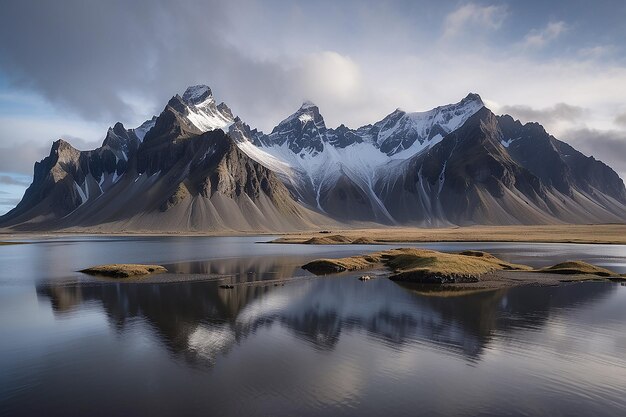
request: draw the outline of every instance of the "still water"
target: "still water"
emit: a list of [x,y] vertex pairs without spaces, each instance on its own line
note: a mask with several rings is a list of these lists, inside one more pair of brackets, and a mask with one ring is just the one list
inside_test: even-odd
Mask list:
[[[213,415],[218,416],[314,415],[377,416],[384,415],[475,415],[626,416],[626,286],[606,283],[581,283],[549,288],[516,288],[450,298],[423,296],[383,278],[360,283],[353,274],[330,278],[313,278],[298,266],[320,256],[343,256],[382,248],[378,246],[323,246],[258,244],[273,238],[265,237],[91,237],[46,239],[28,245],[0,246],[0,414],[9,416]],[[626,246],[615,245],[438,243],[415,246],[451,251],[480,248],[510,261],[542,266],[568,259],[580,259],[626,273]],[[102,282],[73,271],[99,263],[162,263],[185,281],[147,284]],[[218,280],[190,281],[191,274],[221,275],[228,282],[272,281],[267,285],[247,285],[228,290],[220,289]],[[289,279],[284,286],[274,286],[273,281]]]

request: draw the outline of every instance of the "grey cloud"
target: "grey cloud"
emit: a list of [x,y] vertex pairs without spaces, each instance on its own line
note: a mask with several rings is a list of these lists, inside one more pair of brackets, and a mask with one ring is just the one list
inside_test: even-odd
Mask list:
[[[19,90],[29,89],[51,101],[54,107],[76,112],[96,126],[104,126],[119,120],[129,127],[159,112],[171,95],[194,83],[209,83],[218,99],[226,101],[235,113],[253,126],[267,130],[298,107],[303,98],[318,102],[329,126],[345,123],[353,127],[378,120],[398,106],[415,110],[423,110],[462,98],[468,91],[477,91],[493,101],[505,102],[519,88],[536,103],[549,103],[552,97],[567,97],[571,85],[582,85],[581,96],[597,94],[610,101],[622,96],[624,74],[609,67],[592,68],[575,77],[568,70],[576,65],[558,62],[556,54],[540,67],[523,57],[507,62],[507,54],[487,48],[499,39],[504,46],[519,41],[519,33],[528,33],[528,22],[515,16],[534,2],[543,7],[546,2],[534,1],[492,7],[483,2],[390,1],[386,2],[331,1],[305,2],[238,0],[189,0],[178,2],[166,0],[67,0],[59,1],[3,0],[0,16],[0,80]],[[49,153],[49,143],[42,146],[33,141],[39,137],[49,141],[68,131],[89,139],[105,133],[105,127],[97,134],[59,127],[53,138],[44,122],[34,131],[38,113],[21,125],[6,123],[12,115],[4,114],[0,124],[0,168],[4,171],[32,174],[32,164]],[[505,111],[525,120],[574,119],[584,114],[583,108],[560,103],[552,108],[504,107]],[[501,32],[501,36],[482,39],[476,45],[466,40],[472,36],[458,36],[446,45],[437,42],[442,23],[451,14],[459,27],[485,26]],[[80,149],[92,148],[93,143],[71,143]],[[508,15],[506,26],[500,23]],[[557,11],[562,5],[550,6]]]
[[297,61],[283,61],[254,57],[244,52],[246,44],[235,44],[226,37],[237,25],[237,15],[232,13],[234,6],[216,1],[191,1],[179,2],[138,0],[130,2],[118,0],[107,2],[92,0],[69,0],[62,3],[22,0],[5,4],[0,19],[0,68],[15,86],[32,89],[50,100],[78,113],[87,119],[133,121],[151,114],[134,114],[136,108],[158,113],[169,97],[193,83],[209,83],[217,96],[227,100],[236,112],[252,122],[262,118],[275,119],[289,110],[295,110],[307,92],[307,83],[301,79],[305,74]]
[[[412,55],[429,56],[436,41],[433,34],[450,13],[457,25],[483,25],[496,30],[507,11],[505,7],[468,4],[460,7],[442,2],[397,0],[389,2],[327,1],[312,2],[187,0],[180,2],[165,0],[66,0],[62,2],[26,0],[4,1],[0,21],[0,75],[8,77],[13,87],[33,89],[57,106],[63,106],[91,121],[138,123],[160,111],[169,98],[190,84],[209,83],[218,99],[226,101],[236,114],[255,127],[267,130],[298,108],[303,99],[310,99],[319,104],[330,125],[344,123],[355,126],[374,121],[368,114],[380,119],[397,107],[417,101],[430,94],[426,84],[437,85],[428,69],[419,70],[405,58]],[[342,93],[342,72],[349,71],[348,66],[325,52],[336,51],[344,58],[352,59],[361,77],[349,94]],[[463,86],[447,97],[460,98],[478,86]],[[452,48],[464,42],[456,40],[445,47]],[[399,74],[410,74],[411,79],[400,80]],[[309,61],[311,55],[317,56],[316,66]],[[432,105],[444,104],[432,99]]]
[[4,197],[0,198],[0,206],[7,206],[11,207],[11,208],[15,206],[20,202],[21,198],[17,197]]
[[[92,141],[86,140],[82,138],[70,135],[62,135],[63,139],[68,142],[75,148],[79,150],[92,150],[97,148],[102,145],[102,141],[96,140],[98,141]],[[49,150],[50,146],[48,146],[48,151],[43,155],[46,156],[49,154]]]
[[132,81],[127,75],[135,72],[127,69],[138,68],[149,52],[137,46],[146,35],[133,28],[133,19],[137,13],[120,14],[113,17],[105,2],[89,1],[74,1],[64,2],[63,7],[47,2],[19,1],[5,5],[2,15],[0,29],[2,59],[0,65],[15,84],[36,90],[52,101],[62,103],[88,117],[109,117],[114,110],[128,113],[129,109],[112,86],[117,82],[121,88],[129,88]]
[[559,37],[564,32],[568,30],[568,26],[564,21],[548,22],[547,26],[540,30],[535,29],[528,33],[524,39],[523,46],[529,48],[540,48]]
[[472,27],[472,32],[476,32],[479,28],[491,31],[499,29],[509,13],[505,5],[492,5],[484,6],[473,3],[466,3],[449,14],[444,21],[444,38],[450,38],[462,34],[467,36],[466,29]]
[[[0,168],[2,172],[32,175],[34,163],[41,160],[50,154],[51,143],[42,144],[38,142],[30,141],[24,141],[0,146]],[[91,150],[101,145],[101,143],[88,141],[80,138],[64,135],[63,138],[79,150]]]
[[626,113],[622,113],[615,118],[615,123],[622,126],[626,127]]
[[21,199],[22,198],[16,197],[0,197],[0,215],[2,215],[6,213],[12,209],[18,204]]
[[[517,25],[515,41],[530,22],[515,17],[521,6],[508,2],[447,2],[396,0],[382,2],[336,1],[297,2],[241,0],[188,0],[180,2],[165,0],[65,0],[61,2],[28,0],[3,0],[0,16],[0,76],[8,78],[12,86],[31,89],[53,102],[92,120],[139,123],[160,110],[170,96],[193,83],[209,83],[218,98],[227,102],[235,113],[254,126],[267,130],[298,107],[304,98],[317,101],[331,125],[345,123],[355,126],[373,121],[368,115],[381,118],[396,107],[415,104],[441,105],[445,102],[427,98],[433,96],[460,98],[468,92],[493,86],[496,92],[507,82],[499,79],[509,68],[491,64],[505,61],[501,53],[492,54],[480,47],[495,41],[511,42],[510,25]],[[334,51],[354,61],[364,74],[352,92],[335,97],[335,78],[337,61],[323,52]],[[466,34],[443,46],[437,40],[443,21],[446,30],[481,27],[504,32],[501,36],[482,39],[474,45]],[[487,54],[478,64],[465,61],[464,75],[460,76],[456,60],[460,51]],[[315,72],[305,68],[309,54],[316,54],[333,65],[321,64]],[[482,70],[485,65],[497,73]],[[521,67],[515,60],[513,70]],[[470,68],[481,68],[478,74]],[[501,24],[508,15],[507,25]]]
[[0,166],[3,172],[17,173],[29,175],[33,175],[33,166],[35,162],[40,160],[50,153],[50,144],[46,145],[41,145],[34,142],[27,142],[29,143],[15,144],[0,147]]
[[623,179],[626,172],[626,160],[623,155],[626,155],[626,132],[622,131],[608,130],[599,130],[584,128],[565,132],[562,136],[565,141],[584,154],[592,156],[602,161],[619,173]]
[[0,175],[0,184],[11,185],[24,186],[28,186],[31,182],[29,178],[25,178],[8,175]]
[[585,115],[587,110],[584,108],[563,103],[558,103],[551,107],[538,109],[537,109],[524,105],[518,105],[504,106],[499,109],[501,113],[507,114],[524,121],[538,121],[542,123],[551,123],[559,121],[576,121]]

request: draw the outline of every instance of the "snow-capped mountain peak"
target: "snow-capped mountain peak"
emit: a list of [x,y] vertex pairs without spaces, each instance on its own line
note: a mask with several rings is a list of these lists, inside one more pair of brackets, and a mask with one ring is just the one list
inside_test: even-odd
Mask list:
[[305,101],[297,111],[279,123],[272,131],[262,142],[268,146],[277,145],[281,146],[286,144],[293,153],[299,154],[304,150],[310,153],[318,153],[323,150],[327,128],[318,107],[309,101]]
[[317,108],[316,104],[309,100],[305,100],[302,104],[300,108],[301,111],[305,111],[310,109],[313,108]]
[[195,85],[187,88],[183,94],[182,99],[188,104],[193,105],[197,105],[205,101],[209,98],[212,98],[212,91],[208,86],[204,85]]
[[180,99],[185,109],[185,115],[191,124],[203,132],[219,129],[227,131],[229,126],[234,122],[234,117],[229,107],[224,102],[217,105],[209,87],[205,85],[195,85],[187,88]]
[[[281,230],[292,227],[312,227],[319,218],[352,221],[373,221],[389,224],[449,225],[454,224],[533,224],[559,222],[623,222],[626,204],[626,188],[617,174],[607,166],[549,135],[539,124],[522,124],[508,116],[496,117],[476,94],[470,94],[458,102],[418,113],[397,109],[379,121],[353,130],[344,125],[328,129],[317,105],[307,101],[268,134],[252,128],[233,114],[226,104],[216,102],[209,87],[200,84],[172,97],[160,115],[131,130],[119,123],[110,128],[101,148],[80,152],[62,139],[54,143],[49,156],[35,164],[34,180],[19,205],[0,219],[0,226],[30,228],[119,225],[124,230],[197,230],[223,228],[231,230]],[[228,128],[228,134],[205,131]]]
[[372,198],[378,217],[391,219],[383,205],[378,204],[372,186],[383,178],[394,176],[389,173],[402,171],[406,161],[436,145],[448,134],[462,126],[469,118],[484,106],[478,94],[470,94],[458,103],[441,106],[425,112],[408,112],[399,108],[378,122],[354,130],[342,125],[335,129],[328,129],[318,106],[307,100],[292,114],[283,120],[268,134],[252,129],[233,115],[225,104],[216,105],[208,87],[196,86],[188,89],[183,96],[186,118],[201,131],[229,128],[229,133],[241,150],[253,159],[278,173],[303,200],[322,210],[323,203],[319,199],[326,189],[339,181],[347,181],[358,186],[366,194]]
[[482,99],[478,93],[476,93],[470,92],[460,103],[466,104],[464,103],[473,102],[481,104],[479,105],[484,105]]
[[310,101],[305,101],[297,111],[279,123],[269,135],[252,131],[244,125],[231,131],[241,149],[254,159],[276,171],[292,187],[302,200],[323,211],[322,195],[337,184],[353,184],[371,199],[377,218],[391,219],[384,206],[378,201],[372,188],[377,181],[384,181],[405,169],[405,162],[436,145],[448,134],[462,126],[470,117],[484,106],[478,94],[470,94],[458,103],[442,106],[423,112],[409,112],[397,109],[380,121],[354,130],[342,125],[335,129],[327,128],[318,107]]
[[440,140],[446,135],[460,127],[467,119],[481,109],[484,105],[480,97],[476,94],[471,93],[458,103],[436,107],[431,110],[423,112],[407,112],[401,109],[396,110],[377,123],[359,128],[357,132],[364,140],[372,142],[378,146],[381,151],[390,156],[415,148],[420,149],[427,145],[431,146]]

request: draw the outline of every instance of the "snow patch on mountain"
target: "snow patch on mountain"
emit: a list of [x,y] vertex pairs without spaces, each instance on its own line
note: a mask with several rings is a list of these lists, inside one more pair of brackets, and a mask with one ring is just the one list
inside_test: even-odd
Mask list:
[[149,120],[148,120],[143,123],[138,127],[134,129],[133,130],[140,142],[142,142],[145,136],[150,129],[155,125],[157,118],[158,117],[154,116]]
[[434,137],[438,135],[444,136],[460,127],[470,117],[485,105],[477,94],[470,94],[458,103],[438,107],[428,111],[407,113],[399,108],[377,123],[359,128],[356,133],[361,136],[363,140],[375,143],[381,151],[390,156],[411,148],[418,141],[421,145],[425,142],[431,142]]
[[264,148],[258,147],[249,141],[238,143],[238,147],[247,155],[271,170],[275,172],[280,176],[287,179],[292,180],[294,179],[294,171],[292,166],[283,160],[279,159],[275,155],[270,153]]
[[[400,176],[400,171],[406,169],[404,162],[429,149],[442,140],[444,136],[460,127],[470,117],[485,105],[478,95],[471,94],[458,103],[439,107],[429,111],[408,113],[398,109],[379,122],[349,131],[351,140],[334,147],[338,131],[327,129],[317,106],[310,102],[303,103],[299,110],[279,123],[268,136],[258,132],[256,137],[248,137],[243,129],[235,129],[236,123],[230,136],[236,137],[239,148],[253,159],[279,174],[303,200],[307,200],[321,211],[320,197],[326,189],[331,188],[341,177],[346,177],[368,195],[372,203],[382,216],[394,221],[375,192],[373,184],[380,182],[384,183]],[[443,173],[439,186],[443,184],[445,177]]]
[[202,131],[209,131],[219,129],[227,130],[228,126],[233,123],[233,120],[224,115],[218,111],[213,110],[214,101],[210,99],[191,109],[187,116],[190,122],[196,127]]
[[500,143],[506,148],[507,148],[514,142],[521,138],[517,137],[519,138],[506,139],[502,139]]
[[235,121],[229,109],[224,103],[217,105],[209,87],[205,85],[196,85],[188,88],[183,94],[182,99],[187,107],[187,118],[195,127],[204,132],[219,129],[227,131],[229,126]]
[[303,114],[298,117],[298,118],[302,123],[306,123],[310,121],[313,121],[313,116],[309,114]]
[[[88,199],[88,188],[87,191],[83,190],[74,180],[73,184],[75,188],[81,199],[81,204],[84,204]],[[86,181],[83,185],[83,186],[87,186],[87,185]]]

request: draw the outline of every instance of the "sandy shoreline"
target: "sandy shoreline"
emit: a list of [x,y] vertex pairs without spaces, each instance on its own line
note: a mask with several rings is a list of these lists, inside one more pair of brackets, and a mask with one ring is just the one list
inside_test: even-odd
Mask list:
[[604,224],[600,225],[499,226],[478,226],[428,229],[416,228],[395,227],[383,229],[339,229],[328,231],[332,233],[309,232],[282,234],[279,243],[302,243],[313,238],[331,235],[340,235],[352,240],[363,238],[378,243],[450,242],[517,242],[540,243],[570,243],[593,244],[626,244],[626,224]]
[[[615,244],[626,244],[626,224],[601,224],[597,225],[549,225],[527,226],[478,226],[435,228],[402,227],[370,228],[350,228],[329,230],[332,234],[345,236],[352,240],[363,238],[379,243],[444,242],[507,242],[552,243]],[[322,233],[318,230],[291,232],[247,231],[186,232],[173,233],[169,232],[137,231],[111,232],[88,230],[83,231],[69,230],[54,232],[19,232],[0,230],[0,241],[11,243],[10,240],[38,239],[68,237],[131,237],[156,236],[189,237],[278,236],[282,243],[301,243],[314,237],[326,236],[330,233]]]
[[[381,244],[423,242],[505,242],[550,243],[626,244],[626,224],[606,224],[599,225],[504,226],[482,226],[429,229],[400,227],[356,229],[340,229],[287,233],[253,232],[216,232],[168,233],[140,232],[108,233],[91,231],[82,233],[64,231],[52,233],[0,233],[0,246],[9,245],[25,240],[35,240],[51,238],[116,237],[148,237],[152,236],[197,237],[266,236],[268,241],[273,237],[278,237],[283,244],[298,244],[310,239],[338,235],[347,237],[347,244],[363,241]],[[465,290],[487,290],[528,285],[558,285],[573,281],[606,280],[605,278],[573,275],[566,276],[550,273],[500,271],[482,275],[480,283],[457,283],[438,286],[437,292]],[[227,276],[213,276],[190,274],[174,274],[166,273],[145,277],[125,279],[121,282],[134,283],[170,283],[188,281],[230,281],[235,287],[242,286],[259,285],[263,286],[282,285],[288,282],[295,282],[303,278],[312,279],[313,277],[298,277],[294,279],[239,283],[234,281]],[[98,282],[103,283],[110,280],[95,280],[90,283]],[[435,288],[427,287],[429,292]]]

